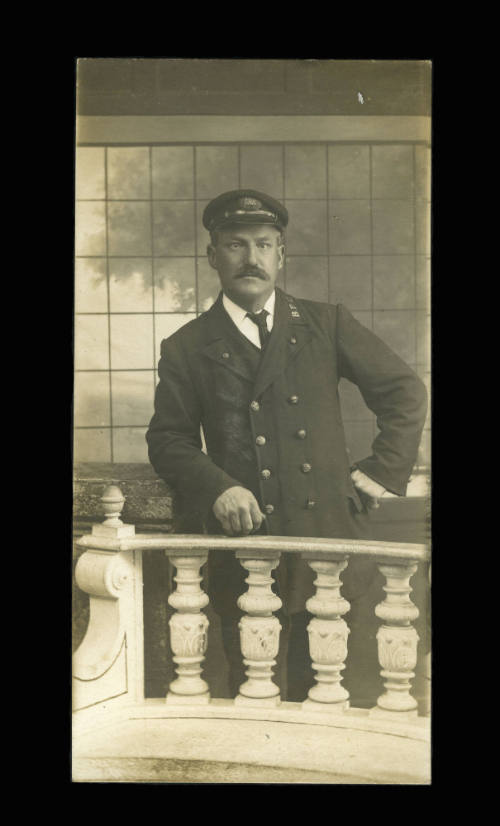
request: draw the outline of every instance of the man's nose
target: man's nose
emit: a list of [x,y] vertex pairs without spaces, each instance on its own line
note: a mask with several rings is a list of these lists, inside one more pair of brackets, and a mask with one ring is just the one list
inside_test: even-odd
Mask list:
[[253,245],[247,245],[246,250],[246,260],[247,264],[252,265],[257,265],[257,248]]

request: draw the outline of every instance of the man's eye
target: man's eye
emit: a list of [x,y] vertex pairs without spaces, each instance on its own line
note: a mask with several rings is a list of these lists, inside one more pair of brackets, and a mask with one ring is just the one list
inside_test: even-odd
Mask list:
[[262,242],[257,245],[260,247],[266,248],[270,247],[270,244],[265,242]]
[[232,249],[236,249],[240,247],[240,244],[236,242],[234,242],[230,244],[230,248]]

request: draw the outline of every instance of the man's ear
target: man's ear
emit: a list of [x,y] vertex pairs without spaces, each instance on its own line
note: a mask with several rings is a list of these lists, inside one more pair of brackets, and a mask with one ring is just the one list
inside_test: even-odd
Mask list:
[[210,265],[213,269],[217,269],[216,264],[216,251],[215,247],[211,244],[210,243],[207,247],[207,257]]
[[285,254],[285,246],[282,244],[278,246],[278,248],[280,257],[279,260],[279,267],[277,268],[281,269],[283,266]]

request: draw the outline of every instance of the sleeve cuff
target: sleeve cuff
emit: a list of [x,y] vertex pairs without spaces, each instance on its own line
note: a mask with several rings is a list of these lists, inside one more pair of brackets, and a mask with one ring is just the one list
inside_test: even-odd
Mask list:
[[400,485],[395,485],[393,480],[388,479],[384,473],[383,468],[373,467],[373,463],[368,459],[364,459],[351,466],[351,472],[358,469],[371,479],[382,486],[389,492],[399,496],[406,496],[407,482]]

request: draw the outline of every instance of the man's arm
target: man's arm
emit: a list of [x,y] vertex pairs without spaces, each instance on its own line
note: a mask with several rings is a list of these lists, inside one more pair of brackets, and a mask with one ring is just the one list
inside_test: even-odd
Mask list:
[[151,463],[159,476],[180,493],[193,512],[198,512],[203,523],[211,509],[227,534],[248,533],[258,528],[265,517],[261,512],[254,495],[215,464],[201,449],[200,427],[201,423],[201,409],[199,400],[190,377],[187,361],[177,340],[171,338],[162,342],[161,357],[158,368],[160,380],[155,393],[155,411],[146,435]]
[[337,308],[337,338],[339,357],[339,374],[357,385],[367,405],[376,415],[380,432],[372,444],[372,455],[355,464],[361,471],[384,488],[398,495],[405,495],[408,480],[416,460],[427,409],[427,392],[423,382],[382,340],[358,322],[346,308],[339,304]]
[[150,461],[158,475],[180,493],[193,511],[198,513],[204,521],[217,497],[228,489],[240,484],[221,469],[202,451],[200,429],[202,412],[199,399],[190,376],[187,359],[183,352],[178,336],[162,341],[158,371],[160,380],[155,393],[155,411],[146,435]]

